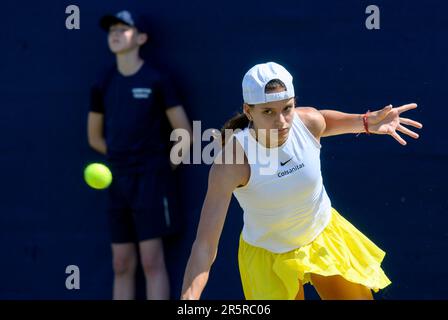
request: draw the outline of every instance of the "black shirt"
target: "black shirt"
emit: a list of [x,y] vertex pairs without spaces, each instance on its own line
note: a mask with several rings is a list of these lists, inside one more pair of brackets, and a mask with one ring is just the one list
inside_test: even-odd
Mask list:
[[91,96],[90,111],[104,113],[104,131],[107,148],[107,158],[112,166],[118,168],[131,168],[139,167],[157,159],[167,159],[170,144],[169,137],[170,127],[165,111],[170,108],[181,104],[168,77],[151,67],[145,62],[141,68],[133,76],[124,76],[119,73],[116,66],[108,70],[91,90]]

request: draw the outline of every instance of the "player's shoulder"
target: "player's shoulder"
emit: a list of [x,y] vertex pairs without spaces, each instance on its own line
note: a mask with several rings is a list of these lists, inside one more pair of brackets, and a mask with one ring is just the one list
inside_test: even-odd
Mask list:
[[250,169],[248,164],[248,160],[242,147],[234,135],[227,140],[221,150],[218,152],[211,169],[211,175],[218,179],[216,180],[222,181],[234,187],[238,187],[247,183],[250,173]]
[[310,107],[297,107],[295,111],[308,129],[316,138],[320,138],[320,137],[325,129],[325,120],[322,114],[314,107]]
[[308,118],[313,119],[320,116],[321,114],[315,107],[309,106],[300,106],[295,108],[296,113],[305,118]]

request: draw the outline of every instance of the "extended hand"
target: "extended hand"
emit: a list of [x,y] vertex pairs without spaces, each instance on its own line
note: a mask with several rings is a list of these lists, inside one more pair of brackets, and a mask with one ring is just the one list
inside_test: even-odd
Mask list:
[[399,131],[415,139],[419,139],[419,135],[405,127],[401,124],[409,125],[420,129],[424,126],[420,123],[410,119],[400,117],[400,114],[406,111],[417,108],[417,104],[411,103],[395,108],[390,105],[385,107],[381,110],[368,113],[368,122],[369,132],[377,134],[386,134],[390,135],[400,143],[400,144],[405,145],[408,143],[395,131]]

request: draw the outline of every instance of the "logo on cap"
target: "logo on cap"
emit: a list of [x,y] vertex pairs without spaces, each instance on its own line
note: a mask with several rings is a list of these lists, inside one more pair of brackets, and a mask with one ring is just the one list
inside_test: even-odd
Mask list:
[[118,12],[116,15],[116,17],[124,21],[129,24],[129,25],[134,26],[134,22],[132,18],[132,16],[130,12],[126,10],[125,10]]

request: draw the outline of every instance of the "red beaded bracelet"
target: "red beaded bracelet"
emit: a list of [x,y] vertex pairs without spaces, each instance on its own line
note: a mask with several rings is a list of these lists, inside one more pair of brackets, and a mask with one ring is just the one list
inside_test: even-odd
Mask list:
[[[370,110],[368,110],[363,116],[363,124],[365,129],[365,133],[368,135],[370,135],[371,134],[368,129],[368,115],[370,112]],[[357,137],[362,133],[360,132],[355,136]]]
[[364,114],[363,118],[363,122],[365,130],[367,135],[371,135],[370,134],[368,127],[368,122],[367,117],[368,119],[368,113],[369,115],[370,111],[369,109],[366,113],[367,114]]

